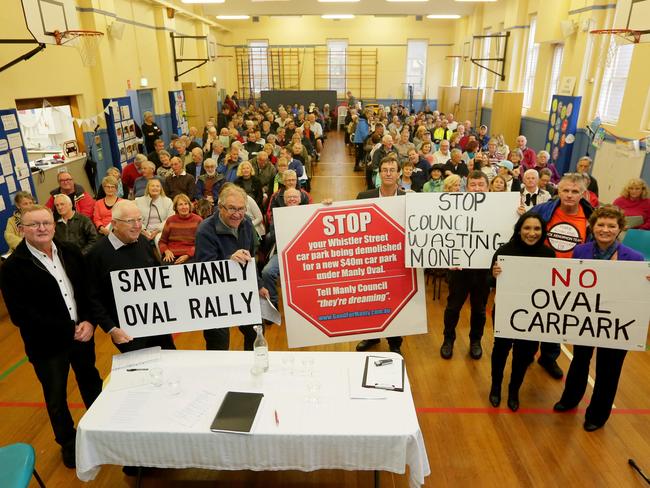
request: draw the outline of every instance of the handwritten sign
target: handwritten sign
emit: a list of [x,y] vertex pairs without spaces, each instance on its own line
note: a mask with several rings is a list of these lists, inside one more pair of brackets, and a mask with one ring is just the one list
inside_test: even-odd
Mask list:
[[504,256],[499,258],[503,270],[497,281],[497,292],[495,302],[495,336],[549,342],[556,342],[631,350],[645,350],[648,325],[650,318],[650,283],[645,278],[650,272],[650,263],[640,262],[533,258]]
[[516,212],[519,202],[519,192],[480,193],[407,193],[406,198],[406,266],[420,268],[446,268],[455,267],[484,269],[489,267],[495,251],[511,237],[514,225],[518,216]]
[[118,313],[120,327],[133,337],[144,337],[172,333],[261,323],[260,307],[257,278],[254,261],[242,265],[231,260],[218,261],[114,271],[110,275]]

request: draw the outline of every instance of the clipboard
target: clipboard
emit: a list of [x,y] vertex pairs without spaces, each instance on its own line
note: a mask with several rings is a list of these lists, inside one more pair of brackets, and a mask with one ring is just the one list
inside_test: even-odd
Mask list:
[[228,391],[225,396],[213,421],[210,428],[211,432],[226,432],[233,433],[248,434],[252,432],[254,422],[261,402],[264,396],[264,393],[240,392]]
[[[367,388],[371,388],[404,392],[405,367],[403,358],[390,358],[379,356],[372,356],[370,355],[366,357],[362,382],[362,387]],[[380,366],[375,366],[375,360],[380,360],[383,359],[391,359],[393,363]]]

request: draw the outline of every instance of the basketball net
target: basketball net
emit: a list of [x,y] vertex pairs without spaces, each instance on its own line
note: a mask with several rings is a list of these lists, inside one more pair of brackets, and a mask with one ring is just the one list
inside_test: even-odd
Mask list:
[[68,44],[76,48],[80,55],[83,65],[87,67],[95,66],[98,52],[98,47],[104,35],[103,33],[96,31],[71,30],[62,32],[55,31],[54,35],[58,45]]
[[640,39],[640,32],[626,29],[603,29],[599,30],[594,30],[589,33],[604,44],[600,45],[598,61],[598,65],[604,69],[611,68],[615,60],[619,46],[634,43],[638,43]]

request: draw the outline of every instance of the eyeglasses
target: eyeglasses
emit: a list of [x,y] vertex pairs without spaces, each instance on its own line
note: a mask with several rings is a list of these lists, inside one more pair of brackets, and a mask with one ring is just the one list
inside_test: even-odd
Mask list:
[[30,228],[31,229],[40,228],[41,226],[45,228],[51,228],[56,224],[53,222],[34,222],[32,223],[27,224],[25,223],[21,223],[22,227]]
[[220,205],[221,208],[225,209],[228,214],[231,215],[238,214],[236,213],[242,214],[246,212],[246,207],[235,207]]
[[398,170],[394,168],[382,168],[380,172],[385,174],[389,174],[398,173]]
[[71,178],[63,178],[65,179],[61,179],[60,178],[59,183],[71,182],[74,180]]
[[114,218],[114,220],[125,223],[126,224],[130,226],[141,225],[143,222],[143,218],[139,217],[141,218],[129,219],[122,219]]

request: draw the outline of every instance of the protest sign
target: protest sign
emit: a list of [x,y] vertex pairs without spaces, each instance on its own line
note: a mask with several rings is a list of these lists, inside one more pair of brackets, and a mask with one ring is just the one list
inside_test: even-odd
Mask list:
[[407,193],[406,198],[406,266],[420,268],[447,268],[454,267],[483,269],[489,267],[495,251],[512,236],[514,224],[518,218],[517,211],[521,197],[518,192],[468,193]]
[[242,265],[231,260],[218,261],[113,271],[111,277],[120,326],[131,337],[144,337],[172,333],[261,323],[257,277],[254,260]]
[[274,208],[274,221],[280,265],[285,319],[289,348],[381,337],[427,333],[424,278],[421,271],[404,267],[404,197],[394,197],[337,203],[330,206],[315,205]]
[[650,263],[641,262],[564,259],[553,259],[500,256],[499,261],[503,271],[497,279],[497,291],[495,301],[495,336],[537,341],[574,344],[630,350],[645,350],[648,325],[650,317],[650,283],[645,279],[650,272]]

